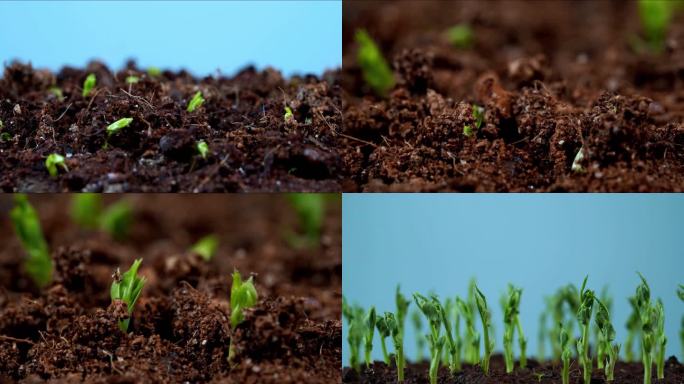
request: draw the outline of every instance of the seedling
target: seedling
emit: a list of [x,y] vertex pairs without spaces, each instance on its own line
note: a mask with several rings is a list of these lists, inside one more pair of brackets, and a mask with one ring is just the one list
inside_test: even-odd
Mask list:
[[291,108],[287,106],[284,107],[285,112],[284,117],[284,121],[287,122],[291,120],[294,120],[294,116]]
[[657,379],[662,380],[664,376],[665,352],[667,341],[665,334],[664,325],[665,317],[664,312],[664,308],[662,300],[658,299],[654,308],[656,316],[655,341],[656,343],[654,351],[656,356]]
[[514,366],[513,341],[514,334],[517,329],[518,341],[520,349],[520,368],[526,368],[526,340],[524,336],[519,318],[519,307],[522,293],[522,289],[509,285],[509,292],[504,304],[504,334],[503,338],[504,350],[504,355],[507,373],[512,373]]
[[[235,270],[232,275],[232,284],[230,296],[230,303],[231,311],[230,320],[231,328],[234,332],[238,325],[244,321],[244,310],[254,306],[258,300],[258,295],[253,282],[253,276],[251,276],[244,282],[239,272]],[[231,337],[228,360],[229,364],[233,360],[235,353],[233,342],[233,338]]]
[[575,157],[571,166],[571,170],[576,173],[583,173],[585,170],[581,163],[584,159],[584,153],[583,146],[581,146]]
[[127,235],[133,218],[132,209],[129,203],[125,200],[121,200],[108,207],[106,211],[101,214],[99,221],[100,228],[109,234],[114,239],[119,241],[124,239]]
[[570,360],[572,356],[571,343],[572,345],[568,332],[562,323],[558,325],[559,333],[559,344],[562,350],[561,355],[561,359],[563,364],[562,371],[562,384],[569,384],[569,374]]
[[49,284],[52,278],[53,265],[49,255],[48,247],[43,234],[38,215],[27,199],[26,195],[19,194],[14,197],[15,207],[10,211],[10,216],[15,232],[28,256],[24,263],[25,270],[38,287],[44,287]]
[[58,101],[62,102],[64,99],[63,93],[62,89],[56,86],[53,86],[48,89],[48,92],[54,95],[58,100]]
[[539,325],[537,337],[538,339],[538,348],[537,357],[538,361],[544,361],[546,356],[545,351],[546,337],[547,333],[546,324],[547,314],[544,310],[539,317]]
[[397,286],[395,292],[396,314],[396,318],[399,329],[403,337],[405,326],[405,320],[408,310],[408,308],[411,302],[407,300],[405,296],[401,293],[399,284]]
[[128,126],[132,123],[133,119],[133,118],[128,117],[130,118],[122,118],[107,126],[106,130],[108,137],[118,133],[120,130]]
[[157,77],[161,76],[162,73],[161,70],[157,67],[152,66],[147,68],[147,74],[151,77]]
[[125,78],[125,83],[129,85],[137,84],[140,80],[141,79],[137,76],[131,75]]
[[201,91],[196,92],[189,102],[187,106],[187,112],[193,113],[191,112],[193,112],[203,104],[205,100],[202,95]]
[[428,321],[430,331],[426,336],[430,350],[430,361],[429,378],[431,384],[437,383],[437,375],[445,338],[440,334],[443,308],[436,298],[429,299],[415,292],[413,296],[416,304]]
[[577,314],[577,318],[581,331],[581,336],[579,340],[577,340],[577,347],[580,363],[583,367],[584,379],[584,384],[590,384],[592,371],[592,359],[589,353],[589,343],[590,345],[589,334],[590,324],[595,296],[593,290],[585,290],[588,277],[587,275],[584,280],[580,290],[579,299],[580,305]]
[[[609,352],[606,348],[611,348],[611,344],[604,338],[608,335],[600,330],[598,322],[595,322],[594,331],[595,335],[597,356],[597,368],[604,369],[604,362],[606,361],[606,357]],[[600,303],[606,307],[608,313],[608,317],[610,317],[611,310],[612,306],[612,300],[610,297],[606,286],[602,289]],[[600,302],[597,298],[597,304]],[[600,308],[594,307],[598,310]]]
[[320,236],[325,216],[325,195],[312,193],[296,193],[288,195],[288,199],[298,216],[300,225],[304,235],[290,235],[290,244],[297,248],[312,247],[320,243]]
[[364,337],[365,345],[365,362],[367,367],[370,367],[371,361],[371,354],[373,346],[373,341],[374,333],[376,326],[376,311],[374,305],[369,310],[364,319],[365,327],[365,333]]
[[467,137],[472,137],[475,131],[480,129],[483,123],[484,119],[484,108],[473,104],[472,107],[472,116],[474,120],[473,125],[468,124],[464,125],[463,134]]
[[56,153],[48,155],[45,161],[45,166],[49,173],[51,177],[55,178],[58,174],[58,166],[62,168],[66,172],[68,172],[68,168],[65,162],[65,157]]
[[395,82],[393,74],[390,68],[376,44],[365,30],[356,30],[355,39],[359,47],[357,55],[357,62],[361,68],[363,75],[365,81],[378,96],[385,97],[390,89],[394,87]]
[[665,45],[665,40],[668,27],[674,12],[673,1],[669,0],[639,0],[639,11],[644,37],[648,46],[652,51],[657,53],[662,51]]
[[364,325],[362,319],[359,317],[353,317],[349,325],[348,332],[348,340],[350,347],[350,366],[358,373],[360,373],[360,363],[359,358],[360,352],[360,348],[364,338]]
[[494,346],[494,340],[489,338],[492,326],[491,321],[491,314],[488,308],[486,298],[482,292],[475,285],[476,295],[476,302],[482,323],[484,339],[484,354],[482,358],[482,368],[485,375],[489,375],[489,367],[490,359]]
[[128,271],[121,275],[118,269],[114,275],[114,281],[111,286],[110,293],[112,301],[119,300],[124,302],[127,306],[128,318],[119,321],[119,327],[124,333],[127,332],[130,320],[135,304],[139,297],[146,281],[145,277],[139,277],[137,274],[139,267],[142,262],[142,259],[136,259]]
[[376,327],[380,336],[382,353],[383,353],[383,360],[388,366],[390,363],[390,359],[389,355],[387,351],[385,340],[390,334],[389,328],[388,328],[385,317],[379,315],[376,320]]
[[12,140],[12,136],[10,133],[6,132],[2,132],[1,134],[0,132],[0,143],[4,143],[9,141]]
[[399,383],[403,382],[404,378],[404,370],[405,360],[403,350],[403,333],[396,318],[393,313],[385,312],[385,322],[392,338],[394,344],[395,350],[395,362],[397,369],[397,377]]
[[644,367],[644,384],[651,384],[651,379],[653,351],[656,341],[655,329],[658,320],[655,308],[651,305],[650,296],[650,288],[645,278],[639,273],[641,284],[637,286],[635,298],[636,298],[636,305],[638,310],[641,327],[642,362]]
[[[461,370],[461,358],[460,354],[461,344],[460,336],[458,330],[458,324],[456,327],[456,331],[452,335],[452,328],[449,314],[452,310],[453,305],[450,300],[446,300],[444,305],[440,305],[439,301],[433,295],[432,299],[435,306],[439,311],[441,323],[444,325],[446,341],[448,356],[449,369],[452,375]],[[455,317],[456,325],[460,321],[457,312]]]
[[89,229],[94,229],[98,226],[102,209],[101,196],[95,193],[81,193],[73,195],[71,209],[71,216],[72,220],[82,227]]
[[419,310],[415,310],[411,312],[411,321],[413,325],[415,332],[416,343],[417,351],[417,355],[416,360],[419,362],[423,361],[424,357],[423,354],[425,347],[425,339],[422,333],[422,319]]
[[83,84],[82,96],[85,98],[89,96],[96,85],[96,78],[95,74],[91,73],[86,78]]
[[208,144],[203,140],[201,140],[196,143],[196,148],[200,156],[201,156],[205,161],[209,153],[209,149]]
[[190,251],[199,255],[207,262],[211,260],[215,254],[219,244],[219,238],[215,235],[211,234],[203,237],[199,240],[193,245]]
[[473,365],[480,361],[479,352],[480,336],[475,327],[475,314],[470,305],[458,297],[456,299],[456,304],[462,316],[463,316],[466,328],[464,336],[465,356],[467,361]]
[[598,355],[597,359],[606,359],[602,363],[604,367],[605,376],[607,381],[613,381],[614,377],[614,368],[619,356],[620,344],[612,344],[616,334],[610,319],[610,313],[608,308],[602,301],[595,299],[597,305],[597,309],[595,317],[595,322],[601,336],[599,339],[597,347],[600,350],[604,351],[603,356]]
[[446,33],[448,41],[458,49],[469,49],[473,44],[473,40],[474,35],[472,29],[468,24],[462,23],[463,24],[458,24],[448,29]]

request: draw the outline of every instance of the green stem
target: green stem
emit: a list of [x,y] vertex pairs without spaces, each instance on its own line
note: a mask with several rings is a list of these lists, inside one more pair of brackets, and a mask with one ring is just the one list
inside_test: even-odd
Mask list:
[[519,360],[520,364],[520,368],[525,369],[526,367],[526,347],[527,341],[522,331],[522,327],[520,321],[518,317],[516,317],[516,324],[518,335],[518,339],[520,350],[520,356]]
[[592,363],[591,359],[589,355],[589,344],[588,340],[589,334],[589,325],[583,325],[582,336],[582,362],[584,373],[584,384],[591,384],[592,367]]
[[399,345],[396,346],[396,354],[395,359],[397,367],[397,374],[398,380],[400,383],[404,381],[404,363],[403,346]]
[[489,373],[489,368],[491,352],[491,344],[489,340],[489,332],[487,324],[483,322],[484,345],[484,354],[482,363],[484,372],[487,377]]
[[665,347],[661,345],[658,349],[657,364],[657,379],[661,380],[662,379],[664,378],[664,367]]
[[643,383],[646,384],[651,384],[652,358],[651,353],[642,349],[642,359],[644,367],[644,379]]
[[563,359],[562,378],[562,384],[569,384],[569,359]]
[[385,342],[385,338],[383,337],[381,337],[381,347],[385,364],[389,365],[390,363],[390,358],[387,352],[386,344]]

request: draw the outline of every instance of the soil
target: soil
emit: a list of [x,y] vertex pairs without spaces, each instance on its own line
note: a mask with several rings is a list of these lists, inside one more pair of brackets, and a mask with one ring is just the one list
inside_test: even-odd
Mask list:
[[[493,355],[490,364],[490,376],[485,376],[479,366],[465,365],[460,373],[452,376],[446,367],[440,368],[438,379],[438,383],[460,383],[464,384],[477,383],[516,384],[531,384],[536,383],[561,384],[561,366],[547,362],[541,364],[535,360],[528,360],[528,367],[522,371],[517,365],[513,373],[506,375],[503,355]],[[375,362],[369,369],[364,368],[360,375],[349,368],[343,368],[343,383],[397,383],[396,370],[393,364],[388,366],[382,362]],[[638,363],[617,362],[614,372],[613,384],[639,384],[643,382],[643,366]],[[665,362],[664,380],[655,380],[655,366],[653,370],[653,383],[669,383],[678,384],[684,382],[684,366],[673,356]],[[428,373],[429,362],[407,364],[404,384],[429,383]],[[582,371],[577,366],[576,362],[570,368],[570,383],[583,383]],[[603,371],[594,368],[591,384],[606,383]]]
[[[39,214],[55,265],[54,279],[50,286],[40,290],[25,275],[21,266],[24,253],[7,219],[7,213],[12,204],[11,196],[0,196],[0,376],[0,382],[43,382],[138,383],[165,382],[286,383],[338,383],[341,379],[341,209],[339,199],[330,202],[319,246],[303,249],[292,249],[285,239],[293,228],[298,228],[298,219],[284,197],[272,195],[147,195],[107,196],[107,202],[124,197],[134,205],[135,219],[128,238],[118,242],[101,232],[79,229],[68,217],[69,195],[35,195],[30,198]],[[117,320],[126,315],[125,306],[110,303],[109,288],[115,269],[127,270],[133,259],[144,257],[140,273],[148,279],[133,313],[128,333],[120,332]],[[245,320],[233,332],[230,328],[229,291],[234,268],[246,275],[254,275],[259,298],[256,306],[245,311]],[[220,245],[214,258],[208,263],[187,250],[196,240],[210,233],[219,235]],[[232,365],[226,361],[231,338],[237,354]]]
[[[664,51],[657,55],[637,47],[641,31],[636,1],[605,0],[591,1],[358,1],[352,0],[343,2],[343,71],[341,77],[345,135],[340,140],[346,191],[682,191],[684,183],[684,12],[677,13],[670,27]],[[394,70],[396,85],[386,98],[376,96],[365,84],[356,59],[357,49],[353,33],[364,27],[375,40]],[[449,43],[444,32],[458,22],[471,25],[475,39],[471,49],[458,49]],[[472,103],[485,107],[485,122],[472,137],[463,136],[463,125],[472,123]],[[572,171],[572,164],[581,147],[583,152],[582,171]]]
[[[284,78],[275,68],[258,71],[249,66],[230,78],[220,75],[197,78],[185,71],[176,72],[164,71],[159,77],[151,77],[130,61],[122,71],[114,72],[101,63],[93,62],[81,69],[67,67],[56,73],[33,69],[30,64],[14,63],[6,66],[0,84],[0,155],[0,190],[7,192],[47,192],[70,191],[113,192],[175,192],[340,191],[341,163],[337,148],[337,136],[342,121],[338,71],[325,72],[320,78],[312,75]],[[50,153],[65,155],[68,170],[51,179],[43,163]],[[107,139],[106,126],[124,117],[133,117],[131,125]],[[83,82],[89,73],[96,74],[97,84],[90,97],[82,97]],[[200,108],[190,114],[186,109],[188,102],[198,90],[206,100]],[[209,145],[210,155],[204,160],[194,147],[202,139]],[[126,83],[127,76],[137,76],[140,82],[130,85]],[[62,100],[49,90],[56,86],[62,90]],[[293,119],[284,119],[286,105],[293,111]]]

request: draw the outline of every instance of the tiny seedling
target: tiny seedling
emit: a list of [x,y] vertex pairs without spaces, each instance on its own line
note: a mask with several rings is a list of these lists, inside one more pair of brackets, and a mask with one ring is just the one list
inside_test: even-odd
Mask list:
[[560,336],[559,341],[562,352],[561,353],[561,359],[563,364],[562,371],[562,384],[569,384],[569,376],[570,360],[572,356],[571,341],[568,332],[561,322],[558,326]]
[[354,316],[351,321],[348,328],[348,342],[350,346],[350,366],[359,374],[361,369],[359,357],[360,355],[360,349],[363,342],[364,336],[364,326],[363,322],[361,318],[357,316]]
[[644,384],[651,384],[653,351],[656,341],[655,329],[657,325],[657,314],[655,308],[651,305],[650,288],[645,278],[639,273],[641,284],[637,286],[635,298],[636,298],[636,305],[638,310],[641,327],[641,335],[642,361],[644,369]]
[[96,85],[96,78],[95,74],[90,73],[86,78],[83,84],[82,96],[85,98],[89,96]]
[[11,211],[10,216],[15,232],[28,256],[24,263],[25,270],[38,287],[44,287],[51,282],[52,276],[53,265],[49,255],[49,250],[42,231],[39,218],[36,212],[29,202],[26,195],[19,194],[14,197],[15,205]]
[[[433,296],[432,298],[434,305],[439,311],[440,319],[445,330],[446,344],[447,360],[449,364],[450,373],[453,375],[461,370],[461,358],[460,354],[461,344],[460,336],[458,332],[458,324],[456,327],[456,332],[452,334],[452,328],[449,314],[453,312],[452,307],[456,307],[450,300],[446,300],[444,305],[440,305],[439,301]],[[456,325],[460,320],[456,311]]]
[[8,132],[3,132],[1,133],[0,134],[0,143],[2,143],[9,142],[11,139],[12,141],[12,135]]
[[202,157],[205,161],[209,153],[209,149],[208,144],[203,140],[201,140],[196,143],[196,147],[197,151],[201,157]]
[[397,369],[397,374],[398,382],[400,383],[404,381],[404,370],[405,360],[403,350],[403,333],[395,316],[391,313],[385,311],[385,322],[392,338],[393,343],[395,348],[395,362]]
[[[244,282],[239,272],[235,270],[232,275],[232,283],[230,297],[230,304],[231,310],[230,321],[231,329],[234,331],[238,325],[244,321],[244,310],[257,304],[258,298],[257,292],[253,282],[253,276],[251,276]],[[229,364],[233,360],[235,353],[233,342],[233,338],[231,337],[228,360]]]
[[476,285],[475,287],[476,293],[475,297],[478,310],[482,322],[484,341],[484,354],[482,358],[482,368],[485,375],[489,375],[489,365],[492,352],[494,348],[494,340],[490,338],[492,326],[491,321],[491,313],[488,308],[486,298]]
[[673,0],[639,0],[639,14],[641,21],[643,31],[643,35],[646,41],[648,48],[653,52],[658,53],[662,51],[665,45],[666,33],[674,12]]
[[80,193],[74,195],[72,199],[71,210],[70,212],[72,220],[83,228],[94,229],[98,226],[102,209],[101,194],[93,193]]
[[68,172],[68,168],[65,162],[65,157],[56,153],[48,155],[45,161],[45,166],[49,173],[51,177],[55,178],[58,174],[58,166],[62,168],[66,172]]
[[219,238],[215,235],[211,234],[203,237],[194,244],[190,250],[190,251],[199,255],[207,262],[211,260],[215,254],[219,244]]
[[294,193],[287,196],[299,219],[299,223],[303,231],[302,235],[291,234],[289,238],[290,244],[296,248],[312,247],[320,243],[320,237],[325,217],[325,209],[326,203],[324,194],[308,193]]
[[128,126],[132,123],[133,119],[133,118],[128,117],[130,118],[122,118],[107,126],[106,130],[108,137],[118,133],[120,130]]
[[468,24],[462,23],[463,24],[458,24],[448,29],[446,33],[447,38],[450,43],[459,49],[467,49],[471,48],[473,44],[474,36],[472,29]]
[[[599,326],[599,323],[595,321],[594,329],[596,350],[597,362],[597,368],[604,369],[604,364],[609,352],[606,348],[611,348],[611,344],[605,340],[605,337],[609,335],[608,333],[602,332]],[[599,302],[606,307],[608,314],[608,319],[610,316],[612,305],[612,298],[609,296],[607,286],[604,286],[601,293],[601,299],[596,301],[598,306]],[[601,309],[597,306],[596,311]]]
[[514,366],[513,341],[514,334],[517,329],[518,341],[520,349],[520,368],[526,368],[526,340],[523,333],[519,317],[519,307],[522,293],[522,289],[509,285],[509,290],[508,295],[504,302],[504,334],[503,338],[504,350],[504,356],[507,373],[512,373]]
[[442,355],[442,349],[446,339],[441,334],[441,328],[443,308],[438,300],[433,296],[431,300],[417,293],[413,293],[413,297],[416,304],[428,321],[430,331],[426,336],[430,350],[430,360],[429,379],[431,384],[436,384],[437,380],[437,375]]
[[597,356],[597,359],[605,359],[602,363],[604,367],[604,373],[607,381],[613,381],[614,377],[614,368],[619,356],[620,344],[613,344],[616,334],[613,326],[610,320],[610,313],[607,305],[595,297],[595,299],[597,306],[595,317],[595,322],[601,336],[599,339],[597,347],[600,350],[604,351],[603,356]]
[[467,303],[457,296],[456,300],[456,304],[459,309],[459,311],[463,316],[466,328],[463,340],[465,347],[465,357],[468,362],[472,364],[475,364],[479,362],[480,336],[475,327],[475,314],[471,306]]
[[592,371],[592,359],[589,353],[590,336],[589,331],[595,297],[594,292],[591,290],[585,289],[588,277],[587,275],[582,284],[579,295],[580,301],[580,305],[577,314],[577,319],[581,329],[581,336],[579,340],[577,340],[577,347],[580,363],[583,369],[584,384],[590,384]]
[[655,338],[655,347],[654,349],[656,360],[657,379],[661,381],[664,377],[665,356],[667,340],[665,335],[664,322],[665,321],[664,306],[662,300],[658,299],[654,308],[654,312],[656,317]]
[[373,344],[374,330],[375,332],[377,318],[376,315],[376,311],[373,305],[369,310],[364,319],[365,327],[364,341],[365,343],[365,362],[367,367],[370,367],[371,361],[371,355]]
[[125,83],[129,85],[137,84],[140,80],[141,79],[137,76],[131,75],[125,78]]
[[48,89],[48,92],[56,97],[59,102],[60,100],[60,102],[64,100],[64,97],[62,89],[56,86],[53,86]]
[[152,67],[148,67],[146,73],[151,77],[157,77],[161,76],[162,72],[158,67],[150,66]]
[[576,173],[583,173],[585,170],[583,166],[581,164],[584,159],[584,151],[583,147],[580,147],[575,157],[571,166],[571,170]]
[[133,219],[132,209],[129,203],[125,200],[121,200],[108,207],[101,215],[99,219],[99,224],[101,229],[106,232],[114,239],[118,241],[123,240],[127,235]]
[[464,125],[463,134],[467,137],[471,137],[474,135],[475,131],[480,129],[484,121],[484,108],[473,104],[472,107],[472,117],[474,121],[472,125],[468,124]]
[[194,95],[188,103],[187,108],[187,112],[193,113],[191,112],[193,112],[202,105],[205,101],[205,100],[202,95],[202,94],[201,90],[194,94]]
[[[383,353],[383,360],[388,366],[390,363],[390,358],[388,352],[387,354],[386,341],[385,343],[386,338],[390,336],[390,332],[386,322],[386,318],[382,316],[378,316],[376,320],[376,327],[380,336],[382,353]],[[343,308],[344,306],[344,300],[343,302]]]
[[145,277],[139,277],[137,273],[143,259],[136,259],[128,271],[123,274],[120,274],[119,269],[114,275],[114,281],[111,286],[110,293],[112,301],[119,300],[124,302],[127,306],[128,318],[119,321],[119,327],[123,332],[127,332],[130,320],[135,304],[139,297],[146,281]]
[[385,97],[390,89],[394,87],[395,82],[393,74],[390,68],[376,44],[365,30],[357,30],[355,36],[356,43],[358,44],[357,62],[363,73],[364,80],[378,96]]
[[286,123],[291,120],[294,121],[294,117],[293,112],[291,108],[287,106],[284,107],[285,112],[284,116],[284,120]]
[[423,354],[425,347],[425,339],[422,333],[422,319],[419,310],[415,310],[411,312],[411,321],[414,328],[416,341],[417,352],[416,361],[421,362],[424,358]]
[[401,293],[400,289],[400,285],[397,285],[395,292],[396,316],[397,323],[403,338],[405,327],[405,319],[408,312],[408,308],[411,302]]

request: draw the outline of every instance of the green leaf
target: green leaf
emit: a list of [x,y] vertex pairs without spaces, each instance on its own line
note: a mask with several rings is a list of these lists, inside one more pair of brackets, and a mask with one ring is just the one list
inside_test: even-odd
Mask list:
[[89,96],[96,85],[96,78],[95,74],[91,73],[86,78],[83,85],[82,95],[84,98]]
[[293,112],[291,108],[287,106],[284,107],[285,112],[284,117],[285,122],[287,122],[291,119],[295,119],[294,118]]
[[208,235],[202,238],[191,248],[191,252],[199,254],[205,261],[209,262],[213,257],[217,249],[219,244],[219,240],[217,236],[212,234],[213,235]]
[[120,329],[124,332],[127,332],[131,313],[132,314],[135,304],[139,297],[146,280],[144,277],[137,276],[138,269],[142,262],[142,258],[134,261],[134,262],[128,271],[119,276],[118,269],[115,280],[112,284],[110,290],[111,301],[120,300],[126,303],[129,316],[128,318],[119,322]]
[[257,292],[253,283],[253,276],[243,282],[242,278],[238,270],[234,271],[232,276],[233,280],[231,290],[230,302],[231,308],[231,328],[234,329],[244,320],[244,309],[252,307],[257,304],[258,298]]
[[208,144],[203,140],[197,141],[196,148],[201,157],[206,160],[207,157],[209,153],[209,149]]
[[114,239],[118,241],[123,240],[127,235],[133,219],[132,209],[129,203],[125,200],[121,200],[108,207],[100,217],[100,221],[99,224],[101,229],[109,234]]
[[466,49],[470,48],[473,44],[474,36],[473,32],[471,28],[468,24],[458,24],[448,29],[446,33],[448,41],[457,48],[462,49]]
[[42,231],[39,218],[36,212],[29,202],[27,196],[22,194],[17,194],[14,198],[15,204],[14,208],[10,211],[10,216],[15,232],[28,256],[24,263],[25,270],[36,284],[38,286],[42,288],[49,284],[52,278],[52,272],[53,266],[49,254],[49,250]]
[[106,131],[108,135],[109,136],[110,136],[117,133],[122,129],[128,126],[132,123],[133,119],[133,118],[128,117],[130,118],[122,118],[107,126]]
[[97,227],[102,209],[101,197],[100,194],[94,193],[79,193],[73,195],[71,207],[71,211],[70,211],[72,220],[83,228],[92,229]]
[[125,80],[126,84],[128,84],[130,85],[138,83],[140,79],[136,76],[132,75],[131,76],[127,76]]
[[202,91],[198,91],[192,98],[189,102],[187,106],[187,111],[191,113],[193,112],[203,104],[205,100],[202,95]]
[[393,74],[390,68],[376,44],[365,30],[356,30],[355,39],[358,45],[357,61],[362,70],[364,79],[378,96],[385,97],[389,90],[393,88],[395,82]]
[[46,167],[51,177],[57,177],[58,173],[57,166],[60,166],[64,171],[68,172],[68,168],[65,162],[65,157],[58,154],[54,153],[47,156],[45,163],[45,167]]
[[48,89],[48,92],[54,95],[60,102],[64,100],[63,92],[62,89],[56,86],[53,86]]
[[161,70],[157,67],[152,66],[147,68],[147,74],[151,77],[157,77],[161,76],[162,73]]

